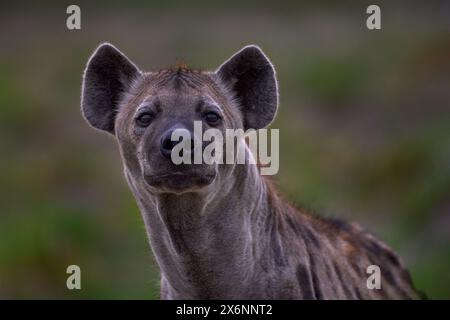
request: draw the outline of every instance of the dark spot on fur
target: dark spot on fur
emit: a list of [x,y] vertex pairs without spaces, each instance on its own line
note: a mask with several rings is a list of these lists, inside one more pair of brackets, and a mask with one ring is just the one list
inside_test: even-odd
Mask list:
[[339,280],[339,282],[346,296],[352,299],[354,299],[355,295],[353,292],[353,290],[351,289],[349,281],[346,280],[348,279],[344,279],[343,275],[339,267],[340,266],[335,263],[333,264],[334,270]]
[[297,268],[296,273],[299,284],[302,291],[303,297],[303,299],[308,300],[312,300],[317,299],[315,295],[313,286],[309,270],[308,269],[305,265],[301,264],[297,266]]

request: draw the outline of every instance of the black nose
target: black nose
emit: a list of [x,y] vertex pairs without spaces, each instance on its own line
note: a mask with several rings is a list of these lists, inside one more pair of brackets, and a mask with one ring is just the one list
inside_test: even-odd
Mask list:
[[[182,141],[182,137],[179,141],[173,141],[171,138],[172,134],[175,130],[170,130],[164,134],[161,138],[160,143],[160,149],[163,156],[170,159],[171,157],[171,153],[173,149],[176,145]],[[194,149],[194,141],[191,133],[191,151],[195,150]],[[183,150],[180,151],[180,156],[183,156]]]

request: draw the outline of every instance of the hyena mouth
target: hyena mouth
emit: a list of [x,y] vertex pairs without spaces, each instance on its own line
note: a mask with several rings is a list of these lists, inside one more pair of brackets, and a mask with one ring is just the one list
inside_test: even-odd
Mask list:
[[169,192],[174,192],[178,193],[202,188],[209,185],[214,181],[216,174],[210,174],[186,172],[173,172],[164,174],[146,175],[144,176],[145,182],[150,186],[154,188]]

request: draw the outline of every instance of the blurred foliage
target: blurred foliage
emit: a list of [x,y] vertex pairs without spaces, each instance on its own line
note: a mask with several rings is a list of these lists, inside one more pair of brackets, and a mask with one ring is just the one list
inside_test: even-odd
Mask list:
[[[68,31],[65,27],[65,10],[68,3],[51,1],[38,5],[18,2],[0,10],[0,148],[2,169],[0,177],[0,298],[158,298],[158,269],[152,258],[139,212],[123,178],[118,152],[112,138],[89,129],[79,112],[81,74],[90,53],[102,40],[114,43],[145,70],[169,66],[182,57],[194,66],[213,69],[241,47],[249,43],[259,44],[273,60],[279,77],[281,103],[278,118],[272,126],[281,130],[281,166],[276,182],[289,200],[303,203],[325,214],[358,220],[396,249],[409,266],[417,287],[431,298],[450,298],[450,80],[450,6],[444,1],[429,2],[409,1],[407,10],[399,4],[382,3],[382,31],[368,31],[365,27],[365,1],[323,2],[312,4],[306,1],[273,2],[264,7],[257,1],[198,2],[140,1],[106,4],[82,2],[82,31]],[[66,267],[76,263],[82,268],[82,291],[70,291],[65,288]]]

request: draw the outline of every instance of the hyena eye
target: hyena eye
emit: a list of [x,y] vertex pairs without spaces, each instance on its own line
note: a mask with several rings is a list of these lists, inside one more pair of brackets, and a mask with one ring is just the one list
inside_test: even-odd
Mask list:
[[220,122],[221,118],[216,112],[209,111],[211,112],[207,112],[203,115],[203,119],[210,125],[216,125]]
[[153,115],[149,113],[144,113],[137,117],[136,121],[137,125],[141,127],[145,127],[149,126],[151,122],[153,119]]

